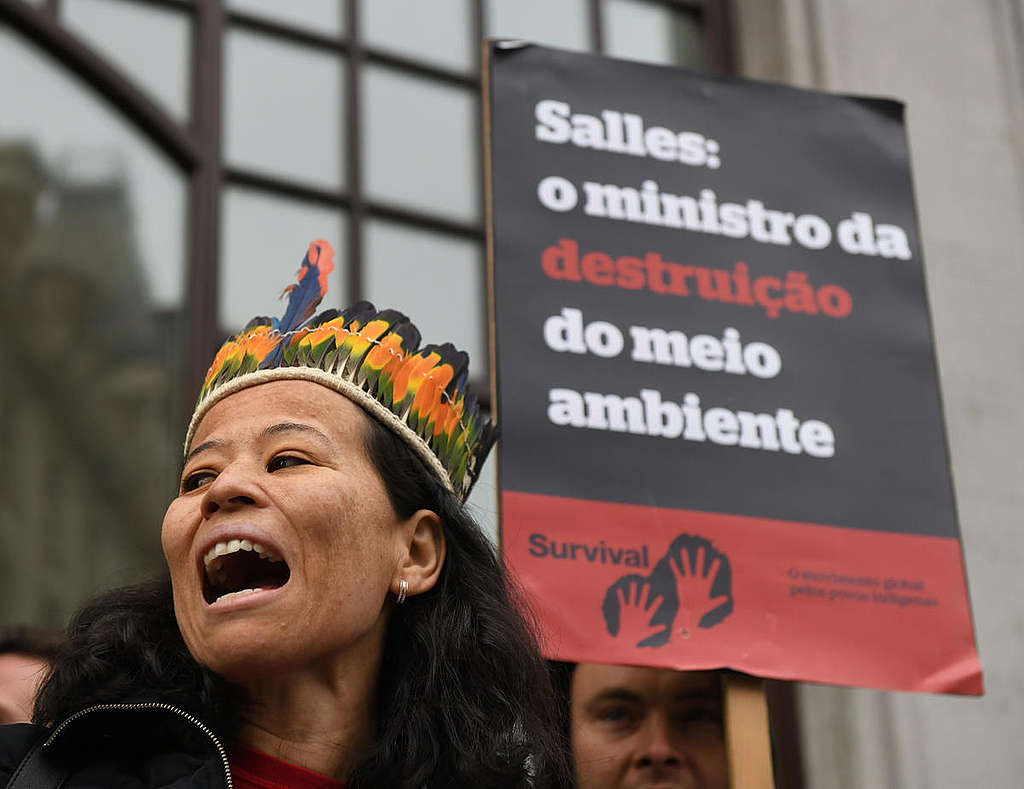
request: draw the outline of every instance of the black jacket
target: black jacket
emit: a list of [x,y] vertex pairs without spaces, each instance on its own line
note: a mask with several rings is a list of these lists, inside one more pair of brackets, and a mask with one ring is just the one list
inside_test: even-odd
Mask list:
[[222,744],[208,727],[192,715],[172,705],[155,702],[97,705],[83,709],[52,729],[26,724],[0,726],[0,787],[4,787],[24,757],[36,743],[42,740],[46,759],[71,771],[65,789],[231,789],[232,785],[226,753]]

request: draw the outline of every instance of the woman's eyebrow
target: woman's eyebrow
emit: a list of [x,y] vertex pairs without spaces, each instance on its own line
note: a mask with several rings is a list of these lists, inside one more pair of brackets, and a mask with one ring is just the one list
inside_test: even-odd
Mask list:
[[224,442],[220,440],[214,439],[202,443],[192,448],[185,458],[184,463],[186,464],[196,455],[207,450],[217,448],[224,446]]
[[322,431],[317,428],[307,424],[290,422],[284,422],[269,426],[262,431],[260,435],[260,439],[266,439],[279,434],[291,432],[299,432],[312,434],[316,436],[324,442],[329,444],[333,443],[330,438]]

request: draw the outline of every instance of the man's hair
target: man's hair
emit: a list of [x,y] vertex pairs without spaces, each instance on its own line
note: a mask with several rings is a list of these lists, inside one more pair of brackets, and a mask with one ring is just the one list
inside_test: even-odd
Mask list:
[[17,654],[37,658],[50,663],[55,659],[64,642],[64,635],[59,631],[26,624],[0,626],[0,654]]
[[[376,727],[370,748],[346,782],[349,787],[529,787],[558,789],[569,784],[568,750],[546,664],[540,656],[524,606],[490,543],[453,493],[444,488],[391,430],[370,419],[365,437],[368,454],[383,479],[390,500],[399,518],[427,508],[439,515],[446,539],[446,559],[435,588],[393,607],[378,681]],[[85,605],[69,626],[69,643],[39,693],[33,718],[38,723],[54,725],[88,704],[111,703],[144,694],[196,714],[225,739],[232,739],[237,691],[190,657],[175,620],[170,579],[166,576],[149,583],[108,592]]]

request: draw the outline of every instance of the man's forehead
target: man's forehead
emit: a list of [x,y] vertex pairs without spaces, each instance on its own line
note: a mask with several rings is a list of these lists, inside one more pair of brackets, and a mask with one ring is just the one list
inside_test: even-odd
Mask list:
[[602,695],[620,695],[633,694],[641,697],[666,698],[684,697],[694,695],[718,695],[720,691],[719,675],[712,671],[680,671],[647,667],[606,665],[602,664],[579,664],[576,669],[573,684],[574,694],[591,698]]

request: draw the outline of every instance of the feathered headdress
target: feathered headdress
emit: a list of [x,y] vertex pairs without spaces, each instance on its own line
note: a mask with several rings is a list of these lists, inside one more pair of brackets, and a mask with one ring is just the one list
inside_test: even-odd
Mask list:
[[449,343],[418,348],[421,334],[405,315],[394,310],[379,310],[364,300],[342,311],[329,309],[313,315],[327,290],[327,277],[334,267],[332,246],[319,239],[310,245],[295,283],[287,288],[288,306],[281,320],[258,316],[218,351],[207,373],[185,440],[186,455],[200,420],[215,402],[242,389],[274,380],[295,379],[317,382],[346,396],[400,435],[444,485],[465,500],[495,439],[494,427],[480,412],[474,396],[467,393],[469,356]]

